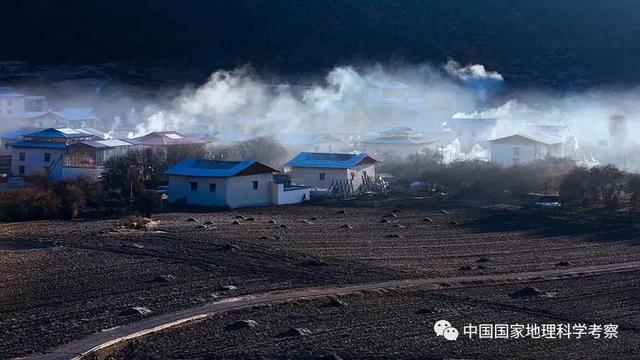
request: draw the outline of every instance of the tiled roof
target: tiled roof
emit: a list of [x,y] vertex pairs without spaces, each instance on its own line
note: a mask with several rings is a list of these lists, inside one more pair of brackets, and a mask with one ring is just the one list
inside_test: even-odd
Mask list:
[[175,145],[205,144],[208,142],[207,141],[186,137],[176,132],[153,132],[146,135],[130,139],[127,141],[140,145],[152,146]]

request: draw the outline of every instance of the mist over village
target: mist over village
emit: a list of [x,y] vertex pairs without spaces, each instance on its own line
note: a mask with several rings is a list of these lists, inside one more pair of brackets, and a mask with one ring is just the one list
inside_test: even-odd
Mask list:
[[192,1],[181,5],[170,0],[71,4],[29,0],[6,7],[8,18],[0,30],[0,124],[0,359],[368,359],[372,358],[637,359],[640,268],[640,80],[637,71],[640,7],[631,1],[568,1],[560,4],[453,1],[401,1],[330,3]]

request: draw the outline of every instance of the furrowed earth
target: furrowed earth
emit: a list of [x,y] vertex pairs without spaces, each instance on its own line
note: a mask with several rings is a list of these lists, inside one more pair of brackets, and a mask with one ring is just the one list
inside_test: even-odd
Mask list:
[[[245,209],[225,212],[160,214],[153,217],[157,224],[147,231],[123,228],[124,220],[44,221],[0,225],[0,358],[22,357],[46,353],[52,348],[138,321],[227,299],[290,289],[309,289],[408,280],[406,285],[339,291],[335,294],[271,302],[220,313],[110,346],[90,356],[121,358],[328,357],[341,358],[400,357],[536,358],[544,355],[553,358],[634,358],[640,338],[639,267],[620,268],[620,264],[640,261],[639,229],[632,225],[608,224],[525,210],[505,211],[440,204],[419,200],[390,202],[380,207],[315,205]],[[462,326],[468,323],[579,323],[618,324],[618,339],[556,339],[506,340],[470,339],[462,335]],[[448,320],[461,331],[458,341],[446,341],[434,335],[433,324],[440,319]],[[536,296],[512,297],[512,293],[530,286],[542,292]],[[414,284],[413,279],[440,279],[432,284]],[[345,303],[322,306],[334,298]],[[517,276],[512,275],[542,271],[541,275]],[[584,269],[597,266],[597,273]],[[288,330],[299,332],[285,337]],[[548,272],[561,271],[562,277]]]

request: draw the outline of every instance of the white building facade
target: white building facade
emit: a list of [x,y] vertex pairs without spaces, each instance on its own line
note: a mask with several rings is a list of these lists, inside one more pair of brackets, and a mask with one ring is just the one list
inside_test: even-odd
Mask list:
[[45,175],[57,180],[62,177],[62,168],[64,155],[67,153],[67,147],[72,144],[77,142],[94,140],[95,136],[87,133],[65,128],[61,129],[55,129],[51,128],[24,135],[23,140],[15,142],[9,144],[12,150],[11,161],[11,169],[13,174],[19,176],[24,176]]
[[491,161],[499,164],[503,166],[510,166],[527,163],[532,161],[544,159],[548,157],[563,157],[563,146],[562,142],[550,140],[542,140],[523,135],[512,135],[510,136],[494,139],[489,141],[490,145],[490,153]]
[[21,93],[10,87],[2,87],[0,90],[0,120],[20,120],[25,119],[30,112],[46,111],[48,108],[47,99],[43,96],[32,96]]
[[377,176],[377,167],[378,161],[366,154],[319,153],[312,153],[302,152],[285,165],[289,170],[292,182],[297,185],[301,185],[310,187],[314,189],[328,189],[334,183],[340,182],[351,185],[355,191],[361,186],[365,177],[369,177],[374,180]]
[[436,150],[435,142],[424,139],[421,133],[415,132],[410,128],[406,127],[395,127],[388,130],[382,131],[379,137],[365,140],[360,143],[363,151],[370,154],[378,159],[384,160],[385,158],[398,157],[402,159],[408,156],[418,154],[428,150]]
[[309,199],[309,189],[301,187],[297,188],[288,188],[281,184],[274,184],[273,175],[277,170],[263,164],[252,161],[230,161],[195,159],[185,159],[165,172],[169,179],[168,196],[169,203],[183,203],[187,205],[222,208],[235,208],[299,203]]

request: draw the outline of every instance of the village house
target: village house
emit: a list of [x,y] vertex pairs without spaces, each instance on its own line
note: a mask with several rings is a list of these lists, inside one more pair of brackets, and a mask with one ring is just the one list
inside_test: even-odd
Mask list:
[[379,137],[362,141],[360,144],[363,151],[383,160],[393,157],[405,158],[407,156],[420,153],[428,149],[435,150],[435,141],[430,141],[423,138],[421,133],[415,132],[410,127],[395,127],[381,132]]
[[62,160],[67,151],[68,146],[72,144],[84,141],[91,141],[96,139],[95,135],[73,129],[63,128],[59,129],[49,128],[24,135],[22,140],[8,144],[12,149],[11,165],[12,173],[19,176],[46,175],[54,179],[58,179],[62,177]]
[[189,145],[198,145],[205,146],[209,141],[187,137],[174,131],[162,131],[160,132],[152,132],[142,136],[129,139],[127,141],[133,144],[143,147],[164,147],[182,145],[182,146]]
[[405,108],[423,104],[423,99],[418,92],[417,92],[405,83],[396,81],[370,81],[365,91],[364,96],[367,106],[374,107],[401,107]]
[[232,208],[299,203],[309,199],[309,188],[301,187],[288,187],[282,183],[274,182],[274,175],[278,170],[254,161],[237,161],[194,159],[185,159],[169,169],[164,173],[169,177],[168,196],[169,203],[178,203],[183,202],[187,205],[224,208]]
[[109,159],[126,155],[133,145],[127,141],[115,139],[109,139],[107,140],[96,140],[76,142],[68,145],[66,154],[64,155],[61,173],[62,178],[74,178],[80,176],[93,180],[101,178],[107,172],[106,165]]
[[0,120],[22,120],[26,119],[26,115],[31,112],[42,112],[47,111],[48,107],[47,98],[43,96],[32,96],[21,93],[10,87],[0,87]]
[[293,184],[308,186],[315,189],[328,189],[334,182],[337,183],[349,184],[356,191],[364,181],[364,177],[368,177],[374,180],[377,176],[377,167],[378,161],[371,157],[365,153],[356,154],[342,153],[324,153],[302,152],[288,162],[285,166],[290,174]]
[[497,138],[489,141],[490,145],[490,160],[504,166],[510,166],[525,163],[550,157],[563,157],[563,141],[549,138],[536,137],[529,135],[524,135],[516,134],[514,135]]
[[291,152],[296,152],[308,150],[312,150],[316,152],[330,152],[343,150],[344,147],[348,147],[348,145],[338,137],[328,134],[305,134],[283,133],[275,134],[276,141],[288,148]]
[[93,108],[65,108],[60,111],[54,111],[48,110],[44,111],[28,112],[25,113],[25,118],[29,120],[32,126],[43,128],[59,128],[63,127],[68,128],[94,128],[99,121],[99,118],[93,114]]

